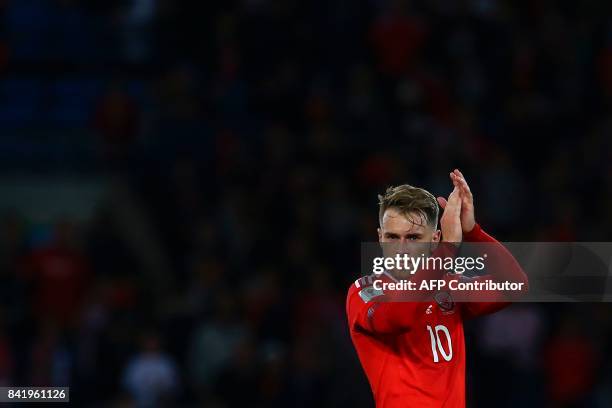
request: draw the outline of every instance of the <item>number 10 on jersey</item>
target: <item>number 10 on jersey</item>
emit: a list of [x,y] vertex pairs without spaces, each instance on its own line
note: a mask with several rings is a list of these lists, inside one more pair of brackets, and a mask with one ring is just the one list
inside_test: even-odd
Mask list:
[[[429,331],[431,342],[431,346],[433,357],[433,361],[438,364],[439,360],[439,353],[445,361],[449,361],[452,359],[453,355],[452,345],[450,333],[447,327],[443,325],[436,325],[432,330],[431,326],[427,325],[427,330]],[[448,352],[445,351],[440,338],[440,332],[444,333],[446,337],[449,351]]]

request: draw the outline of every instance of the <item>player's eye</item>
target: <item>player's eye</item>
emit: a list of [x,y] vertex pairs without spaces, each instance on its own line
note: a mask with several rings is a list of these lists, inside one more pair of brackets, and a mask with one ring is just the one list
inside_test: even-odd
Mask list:
[[418,235],[409,235],[407,238],[408,240],[415,241],[419,239],[421,237]]

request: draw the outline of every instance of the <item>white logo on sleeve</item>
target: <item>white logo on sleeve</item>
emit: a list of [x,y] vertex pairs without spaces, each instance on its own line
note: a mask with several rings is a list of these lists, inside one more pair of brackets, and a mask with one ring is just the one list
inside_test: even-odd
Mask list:
[[368,287],[366,287],[359,291],[359,295],[366,304],[374,298],[382,295],[385,293],[380,289],[376,289],[372,286]]

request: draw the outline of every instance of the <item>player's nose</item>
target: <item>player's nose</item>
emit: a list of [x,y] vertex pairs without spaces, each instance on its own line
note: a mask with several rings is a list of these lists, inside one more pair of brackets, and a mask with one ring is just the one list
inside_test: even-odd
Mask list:
[[398,254],[403,255],[403,254],[412,255],[420,250],[423,244],[419,242],[415,242],[414,240],[404,239],[406,238],[401,238],[398,244],[397,251]]
[[399,254],[409,253],[410,250],[412,245],[411,244],[412,242],[405,238],[401,238],[397,249]]

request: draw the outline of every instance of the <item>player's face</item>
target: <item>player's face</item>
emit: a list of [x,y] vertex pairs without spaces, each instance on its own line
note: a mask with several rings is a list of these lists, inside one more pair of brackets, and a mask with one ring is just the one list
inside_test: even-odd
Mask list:
[[415,213],[403,214],[395,209],[391,208],[386,210],[383,216],[381,225],[378,229],[379,241],[382,245],[384,256],[394,256],[397,254],[407,254],[411,256],[430,255],[432,248],[432,243],[438,242],[440,238],[440,231],[431,226],[421,214]]

